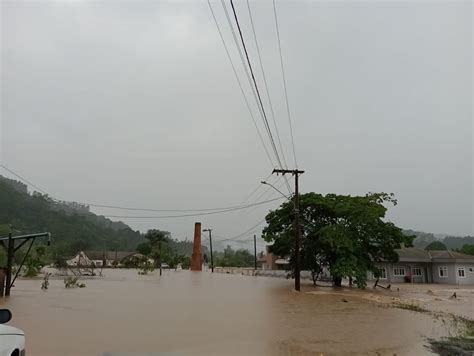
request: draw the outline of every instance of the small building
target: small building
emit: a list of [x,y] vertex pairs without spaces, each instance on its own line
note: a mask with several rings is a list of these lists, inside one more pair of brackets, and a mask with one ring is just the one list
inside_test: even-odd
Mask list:
[[130,258],[135,255],[139,255],[139,253],[131,251],[81,251],[71,259],[66,262],[70,266],[91,266],[93,265],[98,268],[103,267],[110,267],[116,265],[120,265],[125,259]]
[[83,251],[79,251],[75,256],[65,262],[70,267],[88,267],[92,266],[93,261],[89,259],[87,255]]
[[[402,283],[406,282],[417,283],[465,284],[474,285],[474,256],[453,251],[445,250],[436,251],[430,250],[423,250],[415,247],[396,249],[399,256],[399,261],[395,263],[384,262],[380,264],[381,275],[380,280],[389,283]],[[368,278],[373,280],[374,276],[370,272]]]
[[288,269],[289,262],[288,259],[277,256],[270,252],[270,246],[266,246],[266,254],[261,253],[257,259],[257,268],[264,270],[284,270]]

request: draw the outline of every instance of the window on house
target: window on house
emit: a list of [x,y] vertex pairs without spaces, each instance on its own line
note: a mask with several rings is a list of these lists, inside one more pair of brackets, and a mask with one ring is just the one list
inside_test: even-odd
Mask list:
[[393,275],[396,276],[404,276],[406,275],[405,268],[403,267],[397,267],[393,268]]
[[379,268],[380,273],[380,277],[378,278],[382,279],[386,279],[387,278],[386,274],[386,270],[385,267],[380,267],[382,268]]
[[439,277],[448,277],[448,271],[447,267],[443,266],[440,266],[439,269]]
[[470,273],[474,273],[474,268],[473,267],[469,267],[469,271]]
[[422,276],[422,272],[421,267],[413,267],[412,271],[412,275],[415,276]]
[[458,277],[463,278],[467,277],[465,275],[465,268],[463,267],[459,267],[457,271],[458,271]]

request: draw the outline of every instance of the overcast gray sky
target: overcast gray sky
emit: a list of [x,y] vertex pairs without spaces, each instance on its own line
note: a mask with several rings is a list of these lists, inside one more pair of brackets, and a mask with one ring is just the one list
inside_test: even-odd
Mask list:
[[[169,2],[147,1],[2,1],[1,84],[1,162],[60,199],[162,209],[190,209],[239,205],[272,170],[253,125],[223,47],[206,1]],[[471,1],[290,1],[276,1],[299,169],[307,171],[301,178],[301,192],[364,194],[369,191],[395,192],[400,204],[389,211],[388,218],[403,228],[458,235],[474,234],[473,227],[472,25],[473,10]],[[272,2],[251,0],[250,4],[277,122],[288,166],[294,166],[278,51]],[[278,207],[278,201],[248,211],[179,219],[124,219],[136,229],[158,228],[168,230],[177,238],[192,237],[194,220],[214,229],[215,236],[233,237],[260,222],[268,209]],[[220,2],[211,2],[260,128],[264,131]],[[265,94],[246,3],[236,0],[236,7],[261,91]],[[148,213],[93,209],[98,213],[112,215],[159,215]],[[260,189],[247,202],[279,196]],[[261,224],[243,238],[261,230]],[[263,102],[269,112],[266,95]]]

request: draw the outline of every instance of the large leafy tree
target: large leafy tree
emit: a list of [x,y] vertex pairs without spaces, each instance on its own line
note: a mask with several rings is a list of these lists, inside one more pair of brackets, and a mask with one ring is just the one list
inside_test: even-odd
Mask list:
[[465,254],[474,255],[474,245],[465,244],[460,250],[460,252]]
[[215,263],[217,266],[228,267],[250,267],[254,266],[254,255],[249,252],[248,250],[244,249],[239,249],[235,250],[228,244],[223,252],[217,252],[215,255]]
[[[378,263],[382,261],[398,261],[398,255],[394,250],[404,245],[410,247],[413,237],[402,234],[402,230],[390,222],[384,220],[387,209],[384,204],[397,204],[393,194],[381,193],[370,193],[365,196],[348,196],[332,194],[324,195],[314,193],[300,194],[301,258],[302,268],[311,271],[314,277],[318,275],[324,268],[328,268],[336,286],[340,286],[343,278],[350,277],[355,279],[355,283],[360,287],[365,287],[367,271],[372,271],[375,276],[379,276]],[[288,201],[281,205],[279,209],[271,212],[266,216],[267,225],[263,231],[263,238],[268,242],[273,242],[272,251],[276,254],[282,256],[294,256],[294,232],[293,228],[294,214],[294,208],[293,201]],[[294,269],[294,257],[290,261],[290,266]]]
[[430,243],[425,247],[425,250],[447,250],[447,246],[443,243],[440,241],[434,241]]
[[150,255],[155,261],[155,267],[159,267],[160,263],[167,259],[165,256],[171,255],[171,250],[168,243],[171,239],[171,234],[168,232],[155,229],[152,229],[147,231],[147,232],[143,237],[148,240],[148,243],[151,249]]

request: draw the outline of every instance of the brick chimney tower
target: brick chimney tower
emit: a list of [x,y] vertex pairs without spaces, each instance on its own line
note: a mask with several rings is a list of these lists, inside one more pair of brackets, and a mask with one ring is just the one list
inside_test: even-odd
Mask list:
[[191,270],[194,271],[201,271],[202,269],[202,263],[201,242],[201,225],[200,221],[195,223],[194,236],[194,240],[192,257],[191,262]]

